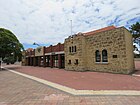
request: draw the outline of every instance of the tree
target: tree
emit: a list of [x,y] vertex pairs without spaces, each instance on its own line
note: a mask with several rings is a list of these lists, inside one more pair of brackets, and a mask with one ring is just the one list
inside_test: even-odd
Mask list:
[[[2,57],[2,59],[9,59],[11,58],[12,61],[12,56],[14,59],[14,63],[16,61],[17,57],[21,59],[22,55],[21,51],[24,50],[23,46],[19,41],[15,35],[10,31],[6,29],[2,28],[0,28],[0,57]],[[11,61],[9,60],[7,60],[9,61]]]
[[134,23],[136,24],[130,25],[132,26],[128,28],[130,28],[130,32],[132,33],[134,39],[138,38],[139,36],[140,38],[140,23],[138,22]]

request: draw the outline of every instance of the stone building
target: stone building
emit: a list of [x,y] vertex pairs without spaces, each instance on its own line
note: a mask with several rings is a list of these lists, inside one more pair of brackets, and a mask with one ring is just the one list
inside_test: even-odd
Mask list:
[[94,31],[83,33],[79,33],[69,37],[66,39],[65,40],[65,45],[64,49],[65,53],[65,68],[66,70],[81,71],[88,71],[86,70],[93,71],[100,71],[105,72],[120,73],[127,74],[131,73],[134,69],[133,47],[132,42],[132,36],[128,30],[126,28],[122,27],[117,28],[113,26],[109,26],[109,27],[104,28]]
[[134,71],[134,66],[133,47],[132,40],[132,36],[129,31],[125,28],[124,27],[120,27],[118,28],[113,26],[109,26],[98,30],[84,33],[80,33],[70,36],[66,38],[64,44],[62,44],[58,43],[57,45],[46,47],[39,47],[36,49],[29,49],[25,51],[25,65],[33,66],[54,67],[61,68],[65,68],[65,70],[82,71],[99,71],[104,72],[119,73],[128,74]]

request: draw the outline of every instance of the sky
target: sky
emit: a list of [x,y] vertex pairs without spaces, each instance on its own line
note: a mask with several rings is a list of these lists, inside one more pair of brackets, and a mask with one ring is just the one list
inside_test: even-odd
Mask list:
[[72,34],[74,34],[80,32],[84,32],[91,31],[102,28],[107,26],[114,25],[118,27],[123,26],[127,27],[128,28],[133,24],[137,22],[137,21],[140,22],[140,0],[0,0],[0,26],[1,28],[5,28],[10,30],[16,35],[20,42],[24,45],[25,49],[31,47],[33,48],[38,47],[33,45],[34,41],[42,46],[48,46],[52,44],[63,43],[65,39],[66,38],[71,35],[71,19],[72,21]]

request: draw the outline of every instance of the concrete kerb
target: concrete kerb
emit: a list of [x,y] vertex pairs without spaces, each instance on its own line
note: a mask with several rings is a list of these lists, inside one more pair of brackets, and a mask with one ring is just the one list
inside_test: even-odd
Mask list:
[[63,86],[59,84],[55,83],[42,79],[29,75],[22,73],[12,70],[10,70],[6,68],[3,68],[11,72],[25,77],[36,81],[44,84],[54,88],[68,93],[74,95],[93,95],[91,96],[96,95],[129,95],[127,96],[132,95],[130,96],[135,95],[140,95],[140,91],[132,90],[101,90],[97,91],[93,90],[78,90],[64,86]]
[[132,74],[132,76],[136,76],[140,77],[140,75],[138,74]]

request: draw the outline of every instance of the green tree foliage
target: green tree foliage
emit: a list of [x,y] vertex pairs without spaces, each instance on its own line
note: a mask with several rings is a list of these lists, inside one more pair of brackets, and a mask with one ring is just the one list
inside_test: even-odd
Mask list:
[[134,39],[138,38],[139,36],[140,38],[140,23],[138,22],[134,23],[136,24],[131,25],[130,30],[130,31],[132,34]]
[[16,61],[17,58],[21,59],[22,55],[21,51],[24,50],[23,46],[19,41],[15,35],[10,31],[6,29],[2,28],[0,28],[0,57],[2,57],[2,59],[8,59],[12,57],[10,56],[14,57],[14,61]]

